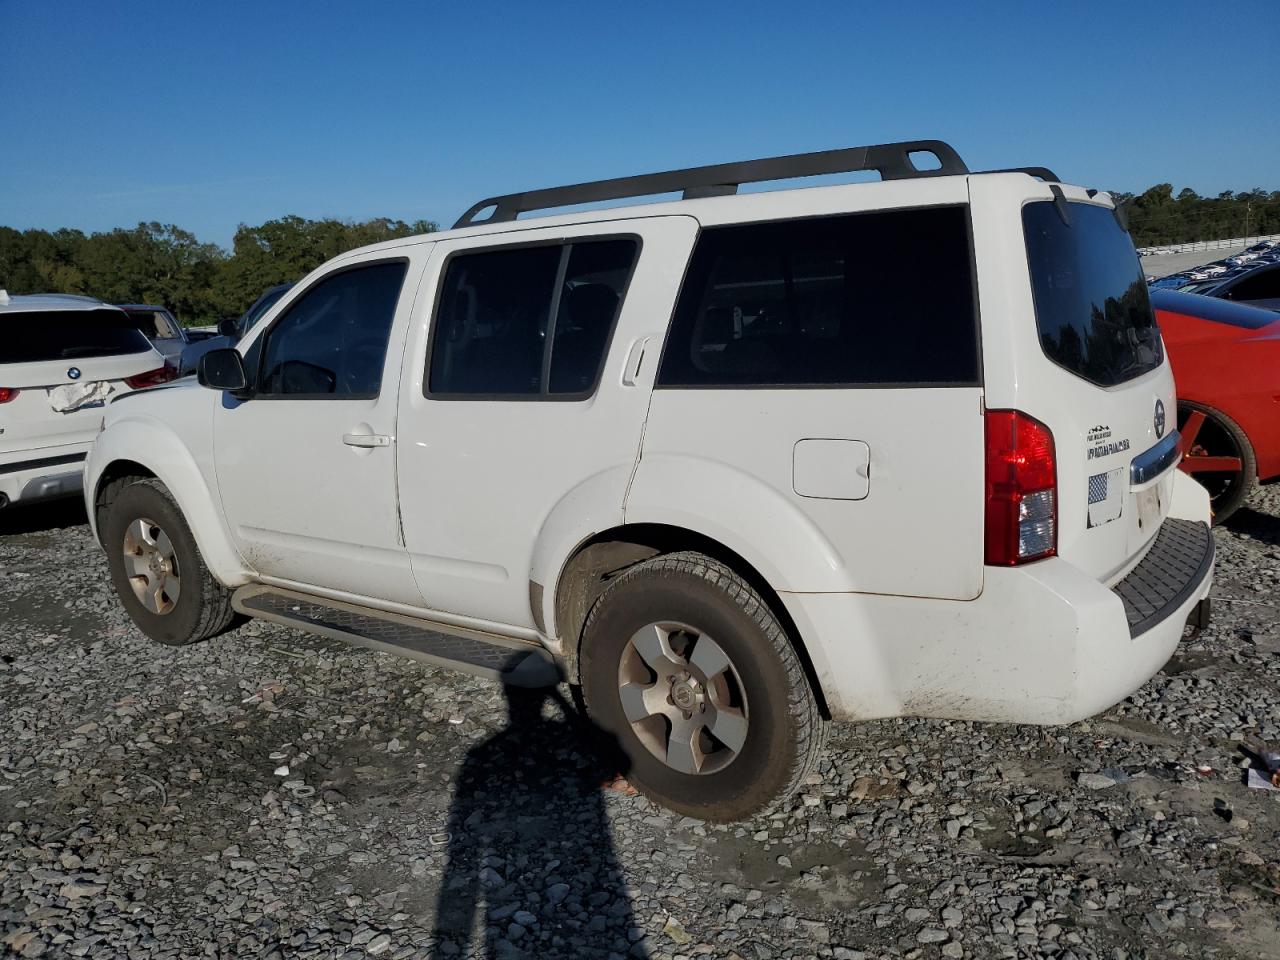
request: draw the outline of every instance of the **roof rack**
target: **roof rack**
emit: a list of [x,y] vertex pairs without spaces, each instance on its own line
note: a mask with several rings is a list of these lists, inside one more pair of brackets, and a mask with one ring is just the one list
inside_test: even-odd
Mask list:
[[1004,168],[995,170],[981,171],[983,173],[1024,173],[1041,180],[1045,182],[1061,182],[1060,178],[1051,170],[1045,167],[1035,166],[1025,166],[1023,167]]
[[[521,213],[565,206],[678,192],[686,199],[733,195],[741,184],[870,170],[877,170],[883,180],[891,180],[965,174],[970,171],[952,146],[937,139],[872,145],[705,166],[530,191],[488,198],[475,204],[453,225],[457,228],[480,224],[514,221]],[[936,169],[919,169],[911,159],[913,153],[932,154],[940,164]],[[485,218],[476,216],[492,206],[494,212]]]

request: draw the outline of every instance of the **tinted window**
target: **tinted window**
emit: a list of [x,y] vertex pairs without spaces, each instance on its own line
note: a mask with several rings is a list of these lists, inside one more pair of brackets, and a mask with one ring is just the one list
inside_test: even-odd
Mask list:
[[586,395],[594,389],[635,257],[636,242],[625,239],[530,247],[452,256],[441,289],[431,347],[429,389],[432,394],[493,395]]
[[269,395],[311,395],[376,396],[380,389],[390,329],[406,269],[404,262],[378,264],[343,271],[319,282],[294,303],[266,335],[262,352],[260,392]]
[[136,322],[122,311],[103,309],[78,311],[34,311],[27,313],[10,313],[0,317],[4,332],[0,340],[0,362],[35,362],[101,356],[132,354],[151,350],[151,344],[136,327]]
[[658,386],[760,386],[928,384],[975,384],[978,380],[978,348],[966,211],[963,207],[943,207],[707,229],[699,239],[680,296],[658,375]]
[[1280,268],[1260,270],[1258,273],[1242,278],[1229,292],[1230,298],[1236,300],[1254,300],[1280,298]]
[[1051,360],[1081,377],[1104,386],[1115,385],[1152,370],[1162,362],[1163,352],[1143,274],[1132,242],[1109,208],[1078,202],[1068,203],[1070,223],[1065,222],[1051,200],[1026,204],[1022,215],[1037,322],[1042,348]]

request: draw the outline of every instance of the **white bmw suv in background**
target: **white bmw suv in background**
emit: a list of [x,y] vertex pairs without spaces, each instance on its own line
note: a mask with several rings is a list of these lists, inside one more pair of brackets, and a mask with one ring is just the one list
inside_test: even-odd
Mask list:
[[81,491],[84,458],[100,427],[106,401],[114,395],[171,380],[173,371],[124,311],[91,298],[51,294],[12,296],[0,289],[0,508]]
[[[1151,677],[1173,653],[1189,618],[1205,618],[1213,558],[1207,493],[1177,469],[1174,383],[1129,233],[1108,194],[1062,183],[1044,168],[974,174],[946,144],[927,140],[720,165],[490,198],[475,205],[452,230],[358,249],[325,264],[292,288],[236,347],[204,355],[197,382],[115,399],[86,466],[86,503],[122,602],[145,634],[172,645],[208,638],[245,614],[517,683],[580,683],[589,713],[626,751],[629,779],[656,801],[705,820],[737,820],[789,793],[815,766],[827,721],[916,715],[1030,723],[1067,723],[1112,706]],[[739,184],[871,169],[883,181],[737,195]],[[674,192],[678,201],[521,219],[528,212]]]

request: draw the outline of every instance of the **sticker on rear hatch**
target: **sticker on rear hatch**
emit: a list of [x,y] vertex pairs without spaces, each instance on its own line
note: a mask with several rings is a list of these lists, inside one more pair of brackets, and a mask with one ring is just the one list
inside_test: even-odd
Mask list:
[[1116,520],[1121,516],[1124,498],[1123,468],[1117,468],[1088,478],[1088,498],[1087,527],[1091,529]]
[[1126,451],[1131,447],[1128,438],[1111,439],[1113,433],[1108,425],[1096,425],[1087,432],[1087,441],[1089,445],[1087,452],[1087,460],[1093,460],[1109,456]]

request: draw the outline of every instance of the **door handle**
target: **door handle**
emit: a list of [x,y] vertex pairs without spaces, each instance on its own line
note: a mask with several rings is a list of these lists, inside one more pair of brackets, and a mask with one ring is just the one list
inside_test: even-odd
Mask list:
[[647,347],[652,338],[644,337],[634,342],[629,351],[623,373],[622,382],[623,386],[632,387],[636,385]]
[[385,435],[369,434],[359,433],[361,434],[344,434],[342,439],[344,444],[354,447],[366,448],[387,447],[391,445],[391,437]]

